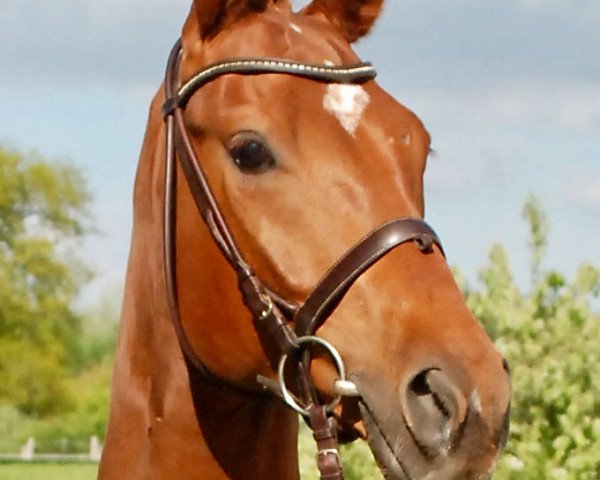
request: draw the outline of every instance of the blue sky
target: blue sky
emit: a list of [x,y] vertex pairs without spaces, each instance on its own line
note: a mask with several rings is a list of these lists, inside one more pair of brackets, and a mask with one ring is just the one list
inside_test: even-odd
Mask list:
[[[371,35],[356,46],[360,54],[379,68],[379,83],[422,118],[433,138],[436,154],[431,158],[426,176],[427,218],[443,238],[450,261],[474,279],[493,242],[507,245],[518,280],[527,283],[526,229],[519,212],[529,191],[539,196],[551,221],[550,247],[546,264],[572,274],[581,262],[600,263],[600,3],[596,0],[506,0],[499,2],[473,0],[388,0],[382,17]],[[132,184],[150,99],[161,80],[166,56],[181,27],[190,5],[189,0],[5,0],[0,3],[0,143],[25,152],[34,150],[56,160],[66,160],[83,168],[95,198],[93,210],[103,235],[85,241],[81,251],[100,273],[92,292],[122,281],[129,244]]]

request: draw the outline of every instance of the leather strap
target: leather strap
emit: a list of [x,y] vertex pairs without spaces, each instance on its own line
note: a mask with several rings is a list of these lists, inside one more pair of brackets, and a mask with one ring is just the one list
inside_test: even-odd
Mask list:
[[392,250],[404,243],[414,241],[423,252],[430,252],[434,243],[443,252],[440,240],[434,231],[422,220],[414,218],[403,218],[386,223],[368,235],[345,254],[324,276],[299,309],[295,317],[295,331],[300,336],[312,335],[332,313],[349,289],[361,275],[375,263]]
[[[166,115],[167,131],[167,159],[165,173],[165,252],[166,280],[171,314],[183,351],[194,366],[205,373],[208,371],[194,353],[184,332],[180,317],[176,292],[175,243],[176,180],[175,175],[176,169],[175,158],[178,158],[197,207],[220,251],[237,274],[239,286],[244,302],[252,314],[257,331],[265,333],[264,338],[272,339],[279,353],[287,353],[295,348],[295,336],[277,305],[279,301],[283,310],[289,313],[296,312],[294,306],[267,290],[244,259],[222,214],[199,162],[195,161],[196,157],[185,127],[182,108],[178,105]],[[165,93],[167,99],[175,98],[177,94],[177,82],[176,73],[179,69],[181,45],[179,40],[174,47],[169,58],[165,81]]]
[[362,83],[374,79],[377,73],[372,64],[365,62],[349,65],[322,65],[294,62],[278,58],[260,58],[249,57],[228,59],[213,63],[205,67],[179,88],[176,95],[168,97],[163,108],[164,115],[168,115],[178,108],[185,109],[189,100],[196,91],[208,83],[224,75],[232,74],[241,75],[274,74],[285,74],[326,83],[342,83],[347,84]]
[[328,415],[325,406],[316,405],[309,409],[309,422],[317,448],[316,460],[321,480],[344,480],[341,462],[338,449],[337,423],[334,417]]
[[[163,231],[164,249],[165,279],[170,317],[177,335],[179,343],[185,358],[203,377],[214,383],[222,383],[220,379],[198,359],[184,331],[179,312],[178,303],[176,265],[175,261],[176,255],[176,243],[175,236],[176,232],[177,186],[177,165],[173,131],[174,127],[174,118],[170,115],[166,120],[167,135],[165,172],[164,181],[164,209],[163,213],[164,219]],[[172,75],[176,68],[177,61],[174,57],[170,57],[167,69],[167,78],[165,82],[165,89],[168,96],[172,87]]]

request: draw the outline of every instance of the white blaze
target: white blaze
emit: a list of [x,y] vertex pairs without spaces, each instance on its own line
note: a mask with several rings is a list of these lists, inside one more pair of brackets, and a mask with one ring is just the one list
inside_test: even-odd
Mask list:
[[370,101],[369,95],[361,86],[341,84],[330,84],[323,101],[323,106],[325,110],[334,115],[343,127],[350,135],[354,134],[361,120],[363,114]]

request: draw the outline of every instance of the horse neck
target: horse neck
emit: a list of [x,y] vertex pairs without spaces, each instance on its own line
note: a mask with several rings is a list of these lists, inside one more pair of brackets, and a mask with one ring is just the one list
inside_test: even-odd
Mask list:
[[209,381],[193,368],[186,365],[169,314],[164,280],[162,226],[162,185],[164,157],[164,131],[159,111],[162,100],[159,95],[153,102],[136,180],[133,232],[114,373],[111,409],[104,453],[100,467],[99,478],[105,480],[121,478],[178,479],[297,479],[297,420],[294,414],[283,407],[278,401]]

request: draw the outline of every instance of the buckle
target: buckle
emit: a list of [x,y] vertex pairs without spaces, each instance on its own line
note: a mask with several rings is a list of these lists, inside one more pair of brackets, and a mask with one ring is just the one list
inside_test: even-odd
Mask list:
[[337,460],[338,465],[341,465],[341,461],[340,457],[339,450],[335,448],[328,448],[326,449],[318,450],[315,456],[317,462],[321,462],[319,461],[324,457],[331,455],[335,456],[336,462]]

